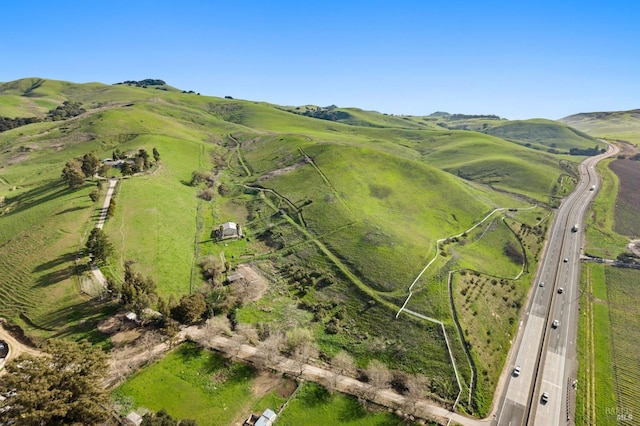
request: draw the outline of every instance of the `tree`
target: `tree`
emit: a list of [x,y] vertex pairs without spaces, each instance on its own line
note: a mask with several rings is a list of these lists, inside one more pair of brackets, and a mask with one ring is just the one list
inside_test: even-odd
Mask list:
[[331,361],[331,364],[334,368],[333,382],[334,386],[336,386],[341,375],[345,375],[349,376],[353,375],[356,371],[355,363],[353,359],[348,353],[344,351],[340,351],[335,355]]
[[140,273],[136,272],[132,269],[132,261],[127,261],[125,267],[124,282],[122,286],[122,301],[125,306],[139,314],[145,309],[155,305],[157,300],[156,285],[152,278],[149,277],[145,279]]
[[84,182],[85,176],[82,170],[82,166],[80,161],[76,159],[71,160],[67,161],[65,166],[63,169],[61,177],[68,184],[69,188],[74,189],[79,188]]
[[106,263],[107,258],[114,253],[114,248],[112,244],[108,239],[105,233],[99,228],[94,228],[91,232],[87,241],[86,248],[93,258],[94,262],[101,264]]
[[185,324],[192,324],[202,319],[203,316],[207,309],[204,297],[201,293],[193,293],[195,294],[185,295],[182,297],[178,306],[171,310],[172,317],[178,321]]
[[272,362],[275,358],[281,351],[284,347],[286,343],[286,339],[284,335],[280,332],[270,333],[270,335],[258,345],[258,350],[262,357],[268,362]]
[[79,343],[54,339],[50,339],[45,350],[50,354],[45,356],[22,355],[6,364],[6,373],[0,382],[0,393],[7,398],[0,402],[0,410],[3,424],[32,425],[97,424],[108,419],[109,396],[101,381],[105,376],[108,368],[106,354],[98,349],[94,349],[86,340]]
[[368,379],[368,382],[371,386],[373,395],[372,399],[374,398],[378,391],[388,387],[389,383],[391,379],[391,375],[386,365],[379,361],[374,359],[370,361],[367,367],[365,372]]
[[97,172],[98,168],[101,164],[99,159],[92,153],[88,153],[83,156],[82,160],[81,169],[85,177],[91,177]]
[[142,168],[144,169],[148,169],[150,165],[149,160],[149,156],[148,152],[144,149],[140,149],[136,157],[142,159]]
[[428,378],[424,376],[408,376],[405,385],[407,389],[405,396],[405,410],[410,411],[414,410],[416,406],[419,401],[425,398],[425,395],[429,388],[430,384]]
[[111,198],[110,201],[109,205],[107,209],[107,217],[110,218],[114,216],[116,207],[116,203],[115,199]]
[[134,174],[135,172],[130,163],[126,160],[125,160],[121,168],[121,172],[123,176],[130,176]]
[[158,150],[154,147],[152,151],[153,156],[155,161],[158,162],[160,159],[160,155]]
[[235,328],[235,333],[239,334],[245,337],[250,344],[255,345],[259,341],[257,329],[251,324],[247,323],[238,323]]
[[100,190],[97,188],[96,188],[92,190],[89,196],[92,201],[92,202],[96,202],[99,199],[100,195]]
[[299,374],[302,374],[304,368],[306,364],[308,364],[309,360],[313,358],[317,358],[319,355],[319,351],[317,345],[313,340],[307,340],[302,342],[294,349],[293,356],[295,360],[299,362]]

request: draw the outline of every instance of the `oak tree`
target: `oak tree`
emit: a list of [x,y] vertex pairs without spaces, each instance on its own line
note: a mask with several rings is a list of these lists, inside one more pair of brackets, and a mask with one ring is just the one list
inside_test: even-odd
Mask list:
[[86,340],[79,343],[54,339],[48,342],[46,349],[48,355],[40,356],[22,355],[8,363],[5,368],[6,373],[0,382],[0,393],[7,398],[0,402],[0,409],[3,424],[32,425],[100,424],[108,418],[109,395],[101,383],[107,372],[106,354],[100,350],[93,348]]

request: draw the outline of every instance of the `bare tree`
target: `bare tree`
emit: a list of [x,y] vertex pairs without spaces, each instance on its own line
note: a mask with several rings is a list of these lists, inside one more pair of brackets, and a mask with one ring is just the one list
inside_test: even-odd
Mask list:
[[311,331],[305,328],[295,327],[286,332],[286,339],[287,345],[286,350],[292,354],[294,353],[297,347],[305,343],[314,341]]
[[366,369],[365,373],[368,378],[368,382],[371,387],[372,393],[372,401],[377,393],[377,392],[389,386],[389,383],[392,377],[390,372],[386,365],[379,361],[374,359],[370,361]]
[[270,334],[267,338],[258,345],[258,350],[260,355],[269,363],[273,362],[275,358],[281,351],[285,345],[285,337],[281,332],[276,332]]
[[348,353],[344,351],[339,351],[330,362],[334,369],[332,378],[333,382],[333,386],[336,387],[340,376],[343,375],[351,376],[355,373],[356,369],[354,361],[352,357]]
[[244,336],[250,344],[255,345],[259,340],[258,333],[256,329],[252,324],[244,323],[240,323],[236,325],[235,330],[236,333]]
[[246,343],[247,343],[247,337],[241,334],[233,334],[229,340],[228,341],[228,346],[231,352],[236,356],[239,354],[242,345]]
[[232,336],[231,325],[229,319],[225,316],[214,316],[216,317],[209,318],[206,322],[206,329],[207,333],[211,336],[223,335],[228,336]]
[[293,354],[294,359],[299,362],[300,375],[306,366],[311,358],[318,358],[319,352],[317,345],[314,341],[305,341],[295,347]]
[[410,412],[415,411],[416,406],[419,401],[425,398],[425,396],[429,388],[430,384],[428,377],[420,375],[415,376],[407,376],[405,382],[406,389],[404,407],[405,411]]
[[152,331],[148,331],[143,333],[140,339],[140,342],[147,352],[150,355],[154,346],[160,342],[160,337],[157,332]]

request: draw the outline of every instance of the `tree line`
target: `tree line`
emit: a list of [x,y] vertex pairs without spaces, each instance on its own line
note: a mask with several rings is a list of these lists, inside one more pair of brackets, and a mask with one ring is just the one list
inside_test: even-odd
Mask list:
[[71,101],[64,101],[62,105],[60,105],[54,109],[48,111],[45,118],[35,117],[18,117],[14,118],[4,117],[0,117],[0,132],[2,132],[15,128],[34,123],[46,121],[62,121],[79,115],[87,111],[82,107],[82,103]]

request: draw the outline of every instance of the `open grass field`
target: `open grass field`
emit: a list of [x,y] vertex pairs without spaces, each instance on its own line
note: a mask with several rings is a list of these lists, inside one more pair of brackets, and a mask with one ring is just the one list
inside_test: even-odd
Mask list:
[[601,187],[586,217],[586,231],[585,252],[590,255],[606,258],[615,258],[619,253],[624,252],[628,239],[614,232],[615,220],[613,213],[619,188],[619,179],[608,166],[610,160],[606,160],[598,165],[598,169],[601,179]]
[[[192,418],[202,425],[234,425],[240,423],[253,412],[258,413],[267,408],[277,409],[287,399],[279,395],[277,390],[265,392],[255,388],[258,375],[254,369],[243,364],[235,363],[215,353],[203,349],[193,344],[187,343],[179,346],[161,360],[143,369],[118,388],[113,391],[112,398],[120,403],[124,409],[158,411],[163,408],[176,419]],[[265,404],[274,404],[269,407]]]
[[[230,361],[217,354],[202,349],[189,343],[179,346],[160,361],[146,367],[112,392],[112,399],[118,403],[123,411],[135,410],[140,413],[146,410],[158,411],[163,408],[176,419],[192,418],[202,425],[238,425],[252,413],[258,414],[268,408],[278,412],[295,386],[292,380],[268,374],[259,374],[250,367]],[[312,383],[305,383],[295,395],[279,418],[278,423],[289,425],[321,425],[332,424],[365,425],[399,425],[407,423],[394,415],[383,411],[368,411],[355,398],[339,394],[332,394],[322,387]]]
[[637,415],[640,411],[640,351],[637,350],[640,339],[640,309],[638,303],[640,299],[640,288],[637,284],[640,279],[640,271],[628,269],[608,268],[606,272],[607,294],[609,304],[610,330],[612,354],[611,365],[613,369],[615,401],[617,408]]
[[618,234],[633,237],[640,237],[640,193],[637,191],[640,186],[640,162],[627,159],[619,159],[609,163],[609,168],[618,176],[619,184],[614,213],[615,218],[614,229]]
[[630,414],[637,413],[640,408],[638,401],[640,366],[640,360],[636,349],[640,331],[640,326],[637,303],[640,299],[640,295],[635,284],[640,276],[640,272],[630,269],[604,267],[599,265],[588,265],[583,273],[583,293],[581,297],[581,313],[579,329],[579,387],[577,405],[576,422],[612,425],[619,424],[633,424],[632,420],[622,421],[616,417],[619,413]]
[[307,425],[311,426],[340,425],[367,426],[396,426],[412,424],[390,413],[382,411],[374,412],[365,409],[355,398],[341,394],[331,393],[319,385],[312,383],[306,383],[300,389],[279,418],[277,424],[288,426]]

